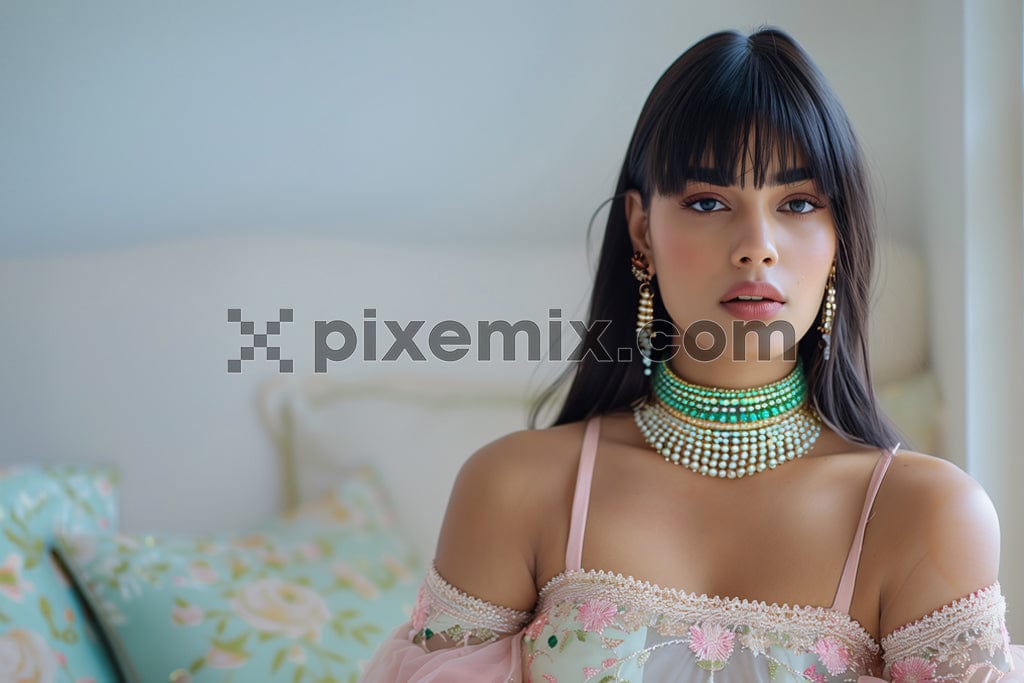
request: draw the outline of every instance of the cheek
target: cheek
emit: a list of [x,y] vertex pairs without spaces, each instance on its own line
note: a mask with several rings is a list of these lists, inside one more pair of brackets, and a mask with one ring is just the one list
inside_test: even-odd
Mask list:
[[808,318],[813,318],[817,316],[824,297],[828,276],[828,271],[832,262],[832,252],[830,248],[825,248],[820,253],[808,254],[807,259],[808,268],[802,270],[800,275],[796,282],[796,291],[807,293],[802,296],[800,308],[802,315]]
[[681,276],[685,278],[701,271],[711,265],[706,248],[702,247],[697,240],[687,236],[680,231],[674,231],[668,230],[652,235],[652,248],[657,257],[655,267],[661,278],[667,273],[673,273],[673,279],[677,279]]
[[807,252],[803,259],[807,266],[801,273],[800,285],[823,290],[828,278],[828,273],[835,256],[835,246],[834,241],[822,240],[818,248]]
[[788,269],[795,277],[793,284],[801,290],[810,289],[824,290],[828,272],[836,253],[837,240],[833,228],[829,225],[823,225],[817,232],[804,239],[792,238],[780,247],[780,259],[786,263]]
[[721,270],[721,266],[711,255],[713,250],[692,236],[686,236],[680,231],[665,230],[659,235],[652,235],[652,248],[656,255],[655,270],[659,285],[659,297],[669,317],[677,326],[684,327],[707,313],[703,309],[702,297],[710,282],[715,281],[715,270]]

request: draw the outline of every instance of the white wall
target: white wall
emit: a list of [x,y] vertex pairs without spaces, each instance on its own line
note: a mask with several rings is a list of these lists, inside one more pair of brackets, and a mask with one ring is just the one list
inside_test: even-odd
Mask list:
[[609,194],[644,96],[669,63],[700,36],[722,28],[752,29],[764,21],[788,29],[814,56],[843,99],[884,184],[887,230],[914,239],[919,231],[921,137],[915,133],[920,114],[920,18],[927,2],[692,1],[523,3],[186,2],[182,3],[9,1],[0,4],[0,258],[165,241],[184,236],[260,233],[349,234],[417,242],[578,243],[594,210]]
[[[985,486],[1000,513],[1003,548],[1001,575],[1011,580],[1009,590],[1017,601],[1024,600],[1024,504],[1018,487],[1024,480],[1024,461],[1018,425],[1024,411],[1024,358],[1020,355],[1024,336],[1024,217],[1022,163],[1022,11],[1020,2],[1004,0],[997,2],[966,2],[964,14],[964,190],[963,255],[966,307],[963,327],[965,338],[965,454],[968,471]],[[1024,634],[1024,614],[1014,609],[1008,627],[1011,633]]]
[[[1018,428],[1024,403],[1024,372],[1019,351],[1024,338],[1024,240],[1022,223],[1021,108],[1022,88],[1021,55],[1022,28],[1021,5],[1015,0],[988,2],[942,0],[925,16],[926,40],[923,54],[932,67],[924,73],[926,116],[923,120],[925,190],[922,209],[924,245],[931,261],[932,354],[945,395],[946,453],[984,486],[999,511],[1002,536],[1001,575],[1010,606],[1024,602],[1024,505],[1018,489],[1024,477]],[[1007,626],[1012,636],[1024,632],[1024,613],[1010,607]]]

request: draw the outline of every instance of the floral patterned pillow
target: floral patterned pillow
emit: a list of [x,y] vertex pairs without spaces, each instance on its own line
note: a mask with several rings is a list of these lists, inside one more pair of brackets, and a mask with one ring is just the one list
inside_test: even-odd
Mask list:
[[61,466],[44,467],[24,466],[0,469],[0,681],[103,683],[118,681],[117,674],[93,623],[61,567],[50,552],[56,532],[104,532],[115,528],[117,520],[117,473],[112,468]]
[[402,533],[395,526],[375,468],[366,467],[350,475],[337,489],[253,533],[195,538],[116,534],[65,534],[57,545],[109,635],[117,659],[129,683],[164,681],[176,683],[231,680],[300,683],[354,683],[382,637],[410,616],[423,565]]

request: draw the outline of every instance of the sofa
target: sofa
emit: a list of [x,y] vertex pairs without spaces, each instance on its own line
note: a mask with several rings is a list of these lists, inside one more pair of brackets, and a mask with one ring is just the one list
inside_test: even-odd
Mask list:
[[[433,553],[451,484],[462,462],[480,445],[525,425],[530,402],[564,365],[548,356],[560,344],[563,358],[576,344],[568,320],[583,319],[595,256],[592,246],[393,245],[325,238],[255,237],[213,238],[11,261],[0,264],[0,314],[9,328],[0,378],[4,391],[0,425],[6,439],[0,463],[0,681],[236,681],[354,681],[381,637],[409,616],[423,570]],[[941,393],[928,362],[923,261],[913,248],[889,243],[882,248],[877,297],[872,313],[873,375],[883,404],[916,449],[942,455]],[[459,320],[475,332],[480,321],[533,321],[547,335],[538,349],[518,335],[509,349],[478,334],[462,359],[418,358],[400,345],[388,322],[408,333],[421,320],[417,337],[426,350],[431,332]]]

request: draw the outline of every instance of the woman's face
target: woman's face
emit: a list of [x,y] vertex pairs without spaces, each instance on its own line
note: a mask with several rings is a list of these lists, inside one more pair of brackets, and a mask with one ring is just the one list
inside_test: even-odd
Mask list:
[[[665,307],[680,335],[672,342],[681,345],[670,362],[675,371],[694,382],[725,387],[740,387],[777,380],[790,370],[795,360],[795,348],[784,357],[784,352],[815,326],[836,248],[835,224],[828,199],[797,163],[797,168],[780,177],[777,165],[769,168],[765,186],[755,188],[749,162],[743,188],[707,171],[677,194],[652,196],[648,212],[643,212],[638,190],[628,192],[626,208],[633,246],[646,254]],[[773,332],[767,353],[758,350],[758,334],[747,334],[740,351],[740,363],[733,360],[736,339],[734,321],[762,320],[765,324],[793,328],[790,342],[781,334]],[[780,304],[728,303],[730,291],[746,282],[768,283],[777,290]],[[713,334],[699,330],[716,326],[725,345],[720,354],[713,358]],[[687,351],[687,345],[705,350],[696,354]]]

